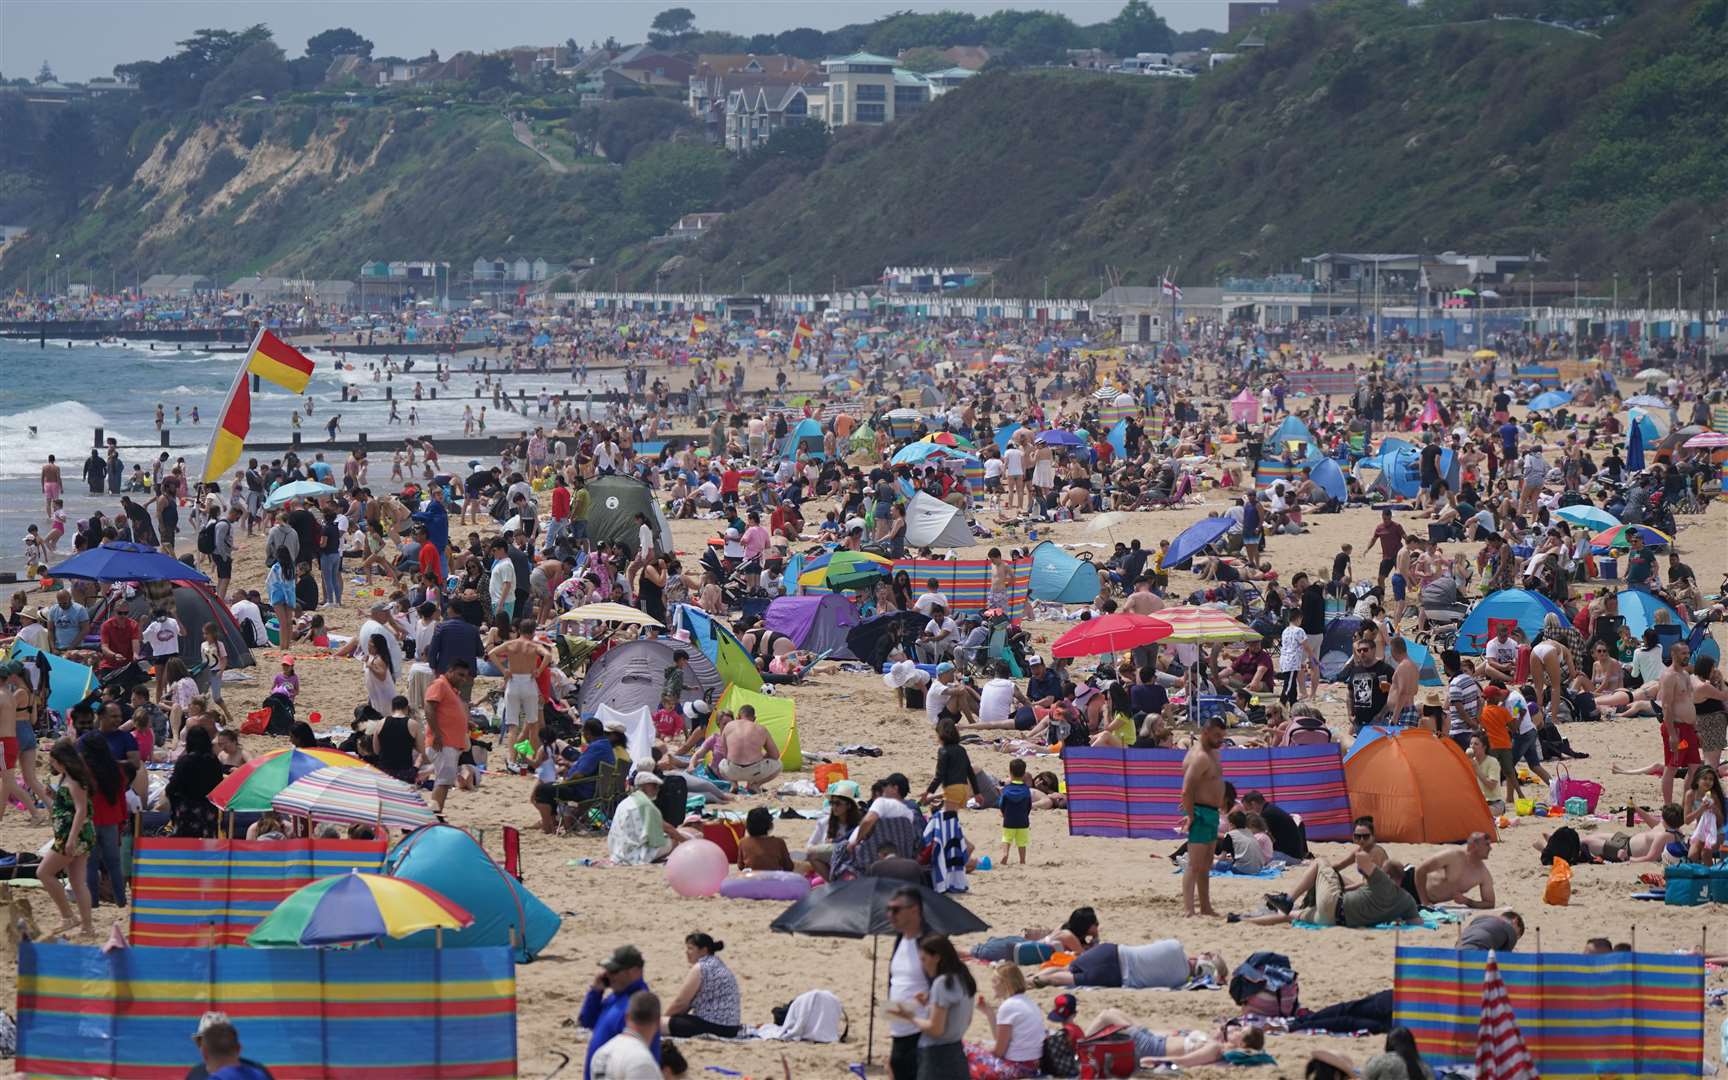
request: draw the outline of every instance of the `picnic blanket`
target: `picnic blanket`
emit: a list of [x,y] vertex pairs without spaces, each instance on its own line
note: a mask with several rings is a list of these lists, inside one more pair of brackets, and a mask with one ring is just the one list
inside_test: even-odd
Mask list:
[[[1701,956],[1681,953],[1617,952],[1602,954],[1504,952],[1494,954],[1521,1032],[1543,1077],[1635,1076],[1641,1078],[1704,1076],[1704,964]],[[1405,946],[1396,950],[1394,1023],[1410,1028],[1426,1061],[1435,1068],[1474,1063],[1481,1017],[1483,972],[1488,952]]]
[[[1070,835],[1169,839],[1178,837],[1183,751],[1072,747],[1063,750],[1069,796]],[[1223,777],[1241,792],[1258,790],[1284,810],[1301,818],[1309,840],[1343,840],[1349,837],[1351,818],[1340,747],[1329,745],[1223,750],[1220,755]]]
[[[1349,928],[1374,931],[1401,930],[1436,930],[1445,925],[1454,925],[1462,921],[1462,917],[1459,913],[1450,911],[1425,909],[1420,912],[1421,924],[1390,922],[1362,928]],[[1302,921],[1296,921],[1291,924],[1300,929],[1319,930],[1343,928]]]

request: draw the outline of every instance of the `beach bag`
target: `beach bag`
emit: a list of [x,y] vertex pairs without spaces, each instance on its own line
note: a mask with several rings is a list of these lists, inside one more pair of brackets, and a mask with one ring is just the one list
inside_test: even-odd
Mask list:
[[266,734],[271,716],[271,708],[261,708],[248,713],[245,720],[240,727],[240,733],[247,735],[262,735]]
[[1044,1075],[1057,1078],[1072,1078],[1080,1076],[1080,1065],[1073,1034],[1080,1030],[1072,1025],[1064,1025],[1059,1029],[1049,1032],[1044,1039],[1040,1057],[1040,1072]]
[[1665,867],[1665,884],[1664,903],[1670,906],[1696,906],[1704,902],[1705,887],[1711,873],[1711,868],[1691,863],[1681,863]]
[[1546,905],[1567,906],[1570,900],[1572,876],[1570,863],[1565,859],[1557,857],[1553,859],[1549,878],[1544,890],[1543,900]]
[[1286,955],[1268,951],[1253,953],[1235,969],[1230,979],[1229,992],[1232,999],[1248,1013],[1263,1017],[1293,1017],[1300,1008],[1298,976]]
[[1081,1078],[1125,1078],[1133,1075],[1139,1066],[1133,1038],[1120,1030],[1103,1032],[1082,1040],[1076,1048]]
[[1603,789],[1599,783],[1571,778],[1568,769],[1564,766],[1558,766],[1551,788],[1550,804],[1563,806],[1572,798],[1580,798],[1584,800],[1588,812],[1594,812]]

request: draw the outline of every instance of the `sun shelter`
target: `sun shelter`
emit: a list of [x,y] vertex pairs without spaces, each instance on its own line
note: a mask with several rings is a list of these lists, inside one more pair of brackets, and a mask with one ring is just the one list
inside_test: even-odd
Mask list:
[[[505,871],[472,836],[458,827],[440,824],[419,828],[400,841],[385,858],[385,873],[430,887],[468,911],[475,920],[467,929],[442,932],[443,948],[511,947],[518,962],[531,961],[548,945],[560,927],[562,919],[513,876]],[[427,948],[431,930],[401,939],[385,939],[379,943],[384,948]]]
[[97,687],[95,672],[90,667],[53,654],[45,653],[20,640],[14,640],[9,648],[8,659],[35,664],[42,662],[37,657],[44,657],[49,668],[50,685],[49,708],[63,713],[89,696]]
[[783,440],[779,453],[782,458],[804,459],[813,457],[820,459],[824,457],[824,434],[819,421],[808,417],[799,421]]
[[1656,623],[1657,612],[1666,611],[1668,620],[1672,625],[1683,628],[1685,624],[1676,610],[1654,594],[1640,590],[1629,589],[1618,593],[1618,611],[1634,638],[1641,639],[1645,630]]
[[711,701],[724,689],[725,681],[714,663],[700,647],[670,638],[657,638],[617,642],[590,664],[578,700],[578,709],[585,715],[592,715],[604,706],[627,714],[645,706],[651,712],[659,708],[665,684],[665,671],[673,666],[675,654],[682,651],[689,657],[682,701],[701,699]]
[[[1179,836],[1182,817],[1180,802],[1184,752],[1176,750],[1068,747],[1063,754],[1067,770],[1070,835],[1165,839]],[[1346,790],[1346,773],[1336,743],[1321,745],[1222,750],[1219,757],[1224,778],[1241,791],[1258,790],[1292,814],[1299,814],[1310,840],[1343,840],[1350,835],[1353,798]]]
[[768,629],[791,638],[797,648],[839,659],[855,659],[847,644],[847,633],[860,622],[853,603],[838,593],[827,593],[804,596],[782,596],[771,601],[764,614],[764,621]]
[[594,543],[622,543],[633,556],[639,545],[637,513],[644,514],[649,522],[657,544],[664,551],[675,551],[669,524],[660,509],[653,491],[646,483],[627,476],[613,474],[594,478],[586,483],[591,498],[588,520],[589,539]]
[[1324,456],[1311,430],[1303,422],[1292,415],[1285,417],[1266,444],[1266,451],[1269,456],[1279,456],[1291,450],[1293,458],[1300,464],[1310,464]]
[[1222,515],[1204,518],[1190,526],[1172,540],[1162,565],[1167,569],[1184,569],[1191,559],[1234,528],[1236,524],[1231,518]]
[[905,541],[908,546],[952,549],[969,546],[975,541],[962,509],[919,490],[905,507],[906,518]]
[[1245,387],[1229,404],[1230,417],[1234,424],[1255,425],[1261,423],[1261,411],[1257,396]]
[[737,637],[723,624],[699,608],[686,604],[674,605],[669,619],[674,629],[680,629],[687,633],[691,643],[701,650],[718,671],[724,682],[753,690],[760,689],[763,683],[760,673]]
[[735,713],[743,706],[749,705],[754,708],[757,721],[768,730],[780,752],[780,760],[784,771],[799,771],[803,762],[795,716],[795,703],[791,697],[766,695],[731,685],[725,692],[709,721],[709,734],[718,732],[718,711],[729,710]]
[[1425,729],[1407,729],[1373,738],[1351,752],[1344,764],[1351,816],[1373,816],[1376,835],[1381,841],[1405,843],[1458,843],[1479,830],[1493,836],[1496,828],[1471,764],[1455,742]]
[[1348,499],[1348,489],[1346,480],[1338,462],[1330,458],[1325,458],[1313,465],[1310,471],[1310,478],[1332,499],[1342,504]]
[[1527,640],[1533,642],[1541,630],[1547,614],[1554,613],[1570,625],[1564,611],[1549,597],[1533,591],[1521,589],[1505,589],[1490,594],[1474,604],[1459,627],[1455,646],[1461,654],[1480,654],[1484,643],[1492,636],[1490,621],[1510,619],[1515,621]]
[[917,611],[896,611],[882,614],[856,625],[847,633],[847,645],[853,656],[874,670],[881,667],[896,647],[901,647],[909,657],[914,653],[911,645],[928,621],[927,617]]
[[1096,599],[1099,591],[1099,577],[1096,565],[1090,560],[1073,555],[1052,541],[1042,541],[1032,549],[1029,594],[1032,599],[1067,604],[1087,604]]

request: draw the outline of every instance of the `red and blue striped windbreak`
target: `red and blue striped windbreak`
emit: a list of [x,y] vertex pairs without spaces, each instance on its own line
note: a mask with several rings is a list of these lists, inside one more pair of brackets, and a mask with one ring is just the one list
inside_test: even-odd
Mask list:
[[[1074,748],[1064,750],[1071,835],[1166,839],[1178,837],[1184,750]],[[1300,817],[1310,840],[1346,840],[1350,834],[1351,816],[1340,747],[1333,744],[1265,749],[1228,749],[1220,752],[1223,775],[1241,793],[1257,789],[1284,810]]]
[[[1704,1076],[1704,962],[1698,954],[1619,952],[1597,954],[1501,952],[1495,955],[1518,1025],[1543,1078],[1584,1077],[1672,1078]],[[1488,952],[1404,946],[1396,950],[1394,1023],[1410,1028],[1426,1061],[1435,1068],[1474,1064],[1482,1009],[1482,986]]]

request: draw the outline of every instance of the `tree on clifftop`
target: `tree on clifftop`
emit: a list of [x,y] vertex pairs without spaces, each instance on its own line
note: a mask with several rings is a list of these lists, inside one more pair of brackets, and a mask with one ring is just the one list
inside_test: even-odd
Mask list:
[[373,42],[349,28],[339,27],[320,32],[307,40],[305,53],[309,57],[332,57],[349,54],[370,58],[374,47]]
[[695,33],[695,15],[689,8],[678,7],[665,10],[656,15],[652,21],[649,41],[656,46],[663,46],[676,43],[680,39]]
[[1173,47],[1175,36],[1163,18],[1157,14],[1146,0],[1128,0],[1123,8],[1113,20],[1103,26],[1103,47],[1123,57],[1130,57],[1140,52],[1169,52]]

